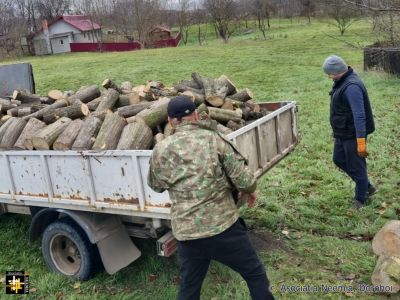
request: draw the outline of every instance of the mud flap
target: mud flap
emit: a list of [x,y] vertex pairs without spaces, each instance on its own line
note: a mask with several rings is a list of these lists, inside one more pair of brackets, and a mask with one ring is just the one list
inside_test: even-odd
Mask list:
[[107,273],[112,274],[127,266],[141,256],[141,251],[135,246],[127,232],[126,228],[122,225],[105,238],[97,242],[98,249],[104,266]]

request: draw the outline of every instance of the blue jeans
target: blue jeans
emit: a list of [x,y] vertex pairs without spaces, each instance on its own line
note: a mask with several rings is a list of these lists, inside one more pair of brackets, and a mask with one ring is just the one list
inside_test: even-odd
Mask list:
[[371,185],[368,179],[366,159],[364,157],[360,157],[357,152],[357,144],[356,139],[344,139],[336,138],[334,145],[333,158],[333,162],[351,178],[355,183],[355,199],[365,204],[368,194],[368,189]]
[[178,245],[180,272],[180,287],[178,300],[196,300],[200,299],[200,294],[201,286],[206,275],[211,260],[215,260],[225,265],[238,272],[244,279],[247,283],[251,296],[253,300],[273,300],[274,298],[269,289],[269,282],[264,268],[250,242],[246,227],[242,219],[238,219],[230,228],[219,234],[211,237],[185,241],[178,241]]

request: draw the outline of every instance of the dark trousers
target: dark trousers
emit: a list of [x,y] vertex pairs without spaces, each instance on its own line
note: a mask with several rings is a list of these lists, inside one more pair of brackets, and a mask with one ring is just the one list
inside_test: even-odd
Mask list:
[[355,199],[363,203],[365,203],[367,199],[367,193],[368,189],[371,185],[368,179],[366,159],[358,155],[357,150],[357,144],[356,139],[344,139],[336,138],[334,143],[333,162],[351,178],[355,183]]
[[200,290],[211,260],[215,260],[231,268],[239,273],[247,283],[251,296],[253,300],[259,300],[274,299],[269,289],[269,282],[265,270],[254,249],[251,243],[243,220],[239,219],[229,228],[223,232],[215,236],[200,239],[184,241],[178,241],[178,245],[180,272],[180,287],[178,300],[195,300],[200,299]]

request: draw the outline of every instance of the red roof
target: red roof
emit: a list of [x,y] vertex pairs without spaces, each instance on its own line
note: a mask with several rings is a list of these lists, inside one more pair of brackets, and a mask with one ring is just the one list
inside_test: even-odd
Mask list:
[[[62,20],[67,23],[74,27],[83,32],[85,31],[89,31],[98,29],[102,28],[97,24],[98,23],[92,22],[88,16],[80,15],[65,15],[63,16],[59,16],[49,22],[48,23],[48,27],[51,27],[52,25],[60,20]],[[35,34],[35,35],[43,31],[43,27]]]
[[96,23],[91,21],[88,16],[80,15],[72,15],[70,16],[63,16],[59,17],[61,18],[67,23],[75,27],[81,31],[89,31],[95,29],[100,29],[100,26]]

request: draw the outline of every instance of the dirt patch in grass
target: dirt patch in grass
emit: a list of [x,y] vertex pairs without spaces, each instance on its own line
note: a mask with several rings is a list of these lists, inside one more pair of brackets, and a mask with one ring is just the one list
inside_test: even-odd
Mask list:
[[249,233],[250,239],[256,251],[267,251],[282,250],[287,251],[288,247],[285,241],[274,235],[271,231],[265,230],[253,229],[255,230],[250,230]]

